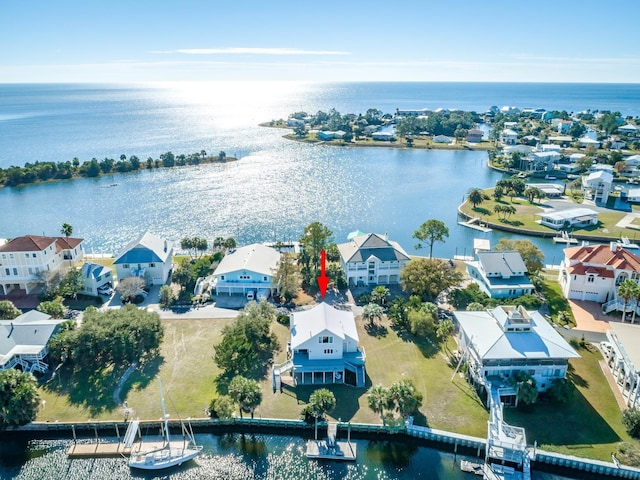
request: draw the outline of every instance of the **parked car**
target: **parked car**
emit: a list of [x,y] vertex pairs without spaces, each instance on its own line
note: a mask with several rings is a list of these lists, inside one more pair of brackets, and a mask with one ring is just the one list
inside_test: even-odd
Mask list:
[[102,286],[97,288],[98,293],[102,295],[104,295],[111,296],[113,293],[114,292],[112,288],[108,285],[104,285]]

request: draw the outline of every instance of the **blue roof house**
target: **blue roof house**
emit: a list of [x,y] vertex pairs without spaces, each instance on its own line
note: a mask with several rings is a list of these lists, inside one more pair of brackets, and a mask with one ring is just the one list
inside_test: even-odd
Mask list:
[[112,270],[105,266],[89,262],[82,264],[81,271],[83,282],[83,289],[81,293],[92,296],[99,296],[98,288],[108,284],[113,284]]
[[162,285],[167,282],[172,266],[172,260],[174,249],[174,243],[147,232],[139,239],[131,242],[115,257],[116,272],[118,280],[133,276],[141,277],[146,281],[147,285]]

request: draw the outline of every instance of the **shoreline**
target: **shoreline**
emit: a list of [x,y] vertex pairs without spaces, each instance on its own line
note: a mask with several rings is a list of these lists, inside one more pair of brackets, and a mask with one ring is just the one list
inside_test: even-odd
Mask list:
[[[358,440],[376,441],[381,439],[409,443],[443,452],[472,457],[485,461],[486,439],[425,427],[417,427],[410,425],[399,427],[392,427],[376,424],[340,422],[342,429],[348,425],[351,437]],[[236,418],[226,419],[197,418],[188,420],[195,433],[211,433],[215,435],[229,433],[254,434],[269,434],[299,437],[303,440],[312,438],[314,434],[314,426],[301,420]],[[539,449],[535,445],[528,453],[533,456],[532,469],[574,476],[582,472],[598,474],[600,478],[640,478],[640,470],[633,467],[582,457],[577,457]],[[10,433],[13,440],[18,435],[26,440],[61,439],[85,440],[98,438],[98,434],[120,437],[119,431],[126,431],[127,421],[102,421],[100,422],[74,422],[54,423],[36,422],[20,427],[8,429],[0,435]],[[159,427],[161,422],[157,420],[141,421],[147,430]],[[169,421],[170,428],[180,430],[181,421]],[[326,431],[327,426],[326,421],[318,424],[321,435]],[[77,429],[84,434],[79,436]]]

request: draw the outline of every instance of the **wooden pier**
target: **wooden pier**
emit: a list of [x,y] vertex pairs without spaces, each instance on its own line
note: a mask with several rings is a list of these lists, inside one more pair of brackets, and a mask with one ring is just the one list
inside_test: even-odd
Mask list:
[[[121,442],[113,442],[82,444],[74,444],[70,446],[67,453],[69,458],[102,458],[129,457],[132,452],[156,450],[165,447],[164,441],[146,441],[144,442],[136,442],[131,447],[127,447]],[[183,442],[171,442],[171,447],[178,449],[183,448]]]
[[306,450],[306,457],[313,459],[322,459],[333,460],[352,461],[356,461],[356,445],[350,442],[350,424],[347,442],[337,441],[337,423],[333,422],[329,422],[327,426],[327,436],[326,440],[317,440],[317,422],[316,425],[316,439],[307,441]]

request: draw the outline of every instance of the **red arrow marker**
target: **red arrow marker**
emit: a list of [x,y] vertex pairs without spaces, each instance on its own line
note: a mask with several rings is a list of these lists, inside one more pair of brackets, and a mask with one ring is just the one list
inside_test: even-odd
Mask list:
[[321,252],[321,273],[317,280],[321,295],[324,300],[324,296],[325,297],[328,284],[330,279],[326,275],[326,253],[323,249]]

